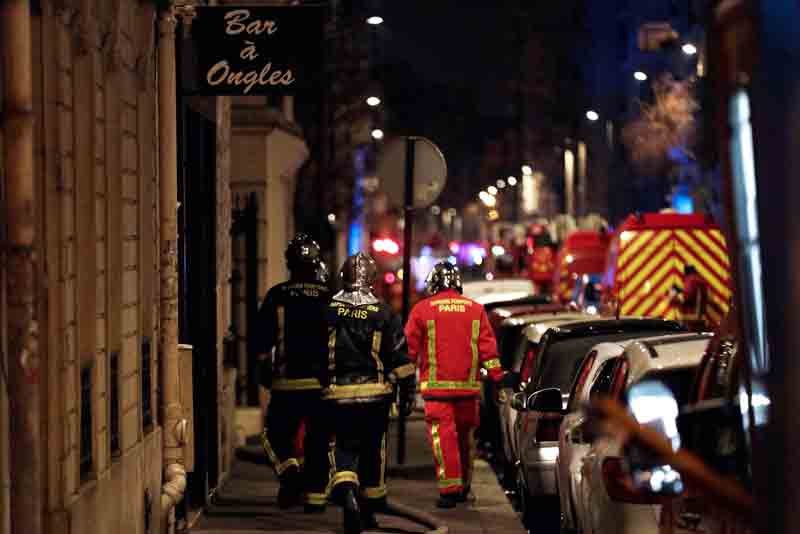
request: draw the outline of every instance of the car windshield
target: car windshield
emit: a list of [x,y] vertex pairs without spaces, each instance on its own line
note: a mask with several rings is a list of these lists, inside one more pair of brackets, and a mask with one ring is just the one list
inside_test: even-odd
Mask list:
[[641,331],[624,332],[605,335],[590,335],[565,339],[549,344],[545,352],[541,357],[539,378],[535,381],[538,389],[553,387],[559,388],[564,392],[568,392],[578,372],[584,357],[595,346],[604,342],[611,342],[669,334],[675,332]]
[[689,394],[697,367],[690,367],[686,368],[678,368],[659,370],[648,372],[641,380],[656,380],[661,382],[669,388],[673,394],[679,406],[687,405],[689,398]]

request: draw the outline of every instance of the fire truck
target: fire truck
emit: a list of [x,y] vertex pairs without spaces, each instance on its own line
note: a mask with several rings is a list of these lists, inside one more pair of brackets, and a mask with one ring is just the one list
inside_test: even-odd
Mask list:
[[602,231],[579,230],[569,234],[559,250],[556,260],[556,267],[553,280],[554,296],[555,300],[566,303],[571,301],[577,280],[584,275],[599,275],[604,272],[610,234]]
[[[656,317],[687,322],[699,321],[704,329],[715,329],[729,310],[732,294],[732,282],[726,242],[721,229],[706,216],[698,214],[681,214],[669,212],[631,215],[617,229],[611,239],[602,283],[603,299],[601,312],[610,315]],[[684,290],[686,273],[692,271],[704,284],[703,298],[694,317],[688,317],[678,297]]]

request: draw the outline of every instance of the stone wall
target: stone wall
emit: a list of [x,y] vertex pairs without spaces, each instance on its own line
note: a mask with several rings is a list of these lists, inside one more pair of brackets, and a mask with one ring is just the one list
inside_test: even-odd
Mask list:
[[[33,19],[37,138],[35,146],[40,245],[40,315],[43,333],[42,357],[47,372],[43,384],[46,407],[45,483],[48,532],[136,532],[158,532],[157,511],[161,487],[162,441],[157,412],[158,348],[157,148],[157,88],[153,68],[156,41],[154,5],[133,0],[86,0],[79,2],[41,2],[41,10]],[[150,359],[143,358],[148,342]]]

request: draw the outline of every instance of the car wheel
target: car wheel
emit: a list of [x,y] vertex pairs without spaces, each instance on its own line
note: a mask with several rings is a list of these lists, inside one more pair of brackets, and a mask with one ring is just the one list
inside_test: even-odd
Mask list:
[[506,458],[504,452],[499,459],[501,462],[500,467],[501,483],[505,490],[512,491],[518,491],[519,485],[517,477],[517,468]]
[[535,498],[531,496],[525,483],[522,467],[518,467],[516,471],[519,511],[523,525],[531,534],[548,534],[560,531],[560,504],[557,496],[537,497]]
[[516,481],[518,500],[519,510],[523,526],[530,531],[532,531],[536,525],[535,522],[535,515],[533,511],[533,504],[526,485],[525,482],[521,467],[517,467],[516,472]]

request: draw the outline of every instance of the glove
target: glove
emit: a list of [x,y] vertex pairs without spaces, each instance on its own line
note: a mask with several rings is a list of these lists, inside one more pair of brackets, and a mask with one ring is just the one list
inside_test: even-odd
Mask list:
[[410,416],[414,409],[416,401],[416,375],[411,375],[411,376],[402,380],[398,383],[399,387],[399,412],[404,417]]

